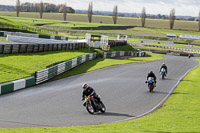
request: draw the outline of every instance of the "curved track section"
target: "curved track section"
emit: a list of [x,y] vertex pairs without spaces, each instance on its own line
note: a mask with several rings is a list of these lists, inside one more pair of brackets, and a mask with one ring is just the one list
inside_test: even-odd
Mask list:
[[[165,60],[142,63],[136,63],[114,66],[113,66],[82,74],[56,81],[39,85],[9,94],[0,96],[0,128],[11,128],[34,127],[52,127],[73,126],[97,124],[107,123],[124,120],[133,117],[139,116],[151,110],[161,102],[170,92],[173,87],[188,70],[199,64],[199,63],[186,57],[165,56]],[[81,86],[85,82],[94,87],[97,93],[101,95],[103,101],[108,111],[104,114],[90,115],[82,105],[81,96],[82,91]],[[148,89],[145,83],[146,75],[151,70],[153,70],[158,78],[156,87],[153,93],[148,92]],[[169,72],[165,80],[161,80],[159,73],[159,68],[164,61],[168,65]]]

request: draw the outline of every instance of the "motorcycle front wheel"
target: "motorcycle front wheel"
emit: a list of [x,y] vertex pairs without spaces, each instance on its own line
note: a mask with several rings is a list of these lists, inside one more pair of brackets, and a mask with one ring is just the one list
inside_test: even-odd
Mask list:
[[91,114],[95,114],[93,113],[95,112],[93,106],[91,104],[87,104],[86,107],[87,111]]
[[154,87],[153,88],[153,84],[150,84],[149,87],[149,92],[152,92]]
[[100,113],[104,113],[106,110],[106,108],[102,101],[99,103],[101,107],[100,111],[102,112]]

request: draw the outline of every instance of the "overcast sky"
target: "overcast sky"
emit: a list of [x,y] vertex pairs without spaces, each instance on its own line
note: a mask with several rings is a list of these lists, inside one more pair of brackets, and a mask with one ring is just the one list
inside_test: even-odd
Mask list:
[[[169,15],[170,12],[172,8],[175,8],[175,13],[176,15],[189,16],[198,16],[200,7],[200,0],[42,0],[44,2],[59,4],[67,3],[67,6],[71,6],[75,10],[79,9],[86,10],[88,9],[89,2],[93,2],[93,10],[104,11],[111,11],[112,13],[114,5],[118,5],[118,12],[138,13],[141,13],[143,7],[147,8],[146,9],[146,13],[149,14],[156,14]],[[14,5],[16,4],[16,0],[0,0],[0,5]],[[20,0],[21,3],[28,2],[30,2],[39,3],[41,0]]]

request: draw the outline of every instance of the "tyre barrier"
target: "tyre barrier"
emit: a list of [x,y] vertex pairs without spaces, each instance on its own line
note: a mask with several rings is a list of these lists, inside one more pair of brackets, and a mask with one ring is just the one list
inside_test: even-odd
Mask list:
[[73,42],[75,43],[70,43],[54,44],[0,44],[0,54],[9,54],[26,53],[32,53],[39,52],[56,51],[60,51],[73,50],[77,50],[82,48],[86,48],[88,47],[86,43],[82,42]]
[[83,55],[72,59],[58,64],[50,67],[49,68],[38,71],[35,73],[36,79],[36,84],[38,84],[46,81],[54,77],[71,69],[87,61],[95,59],[97,57],[97,53],[93,53],[91,54]]
[[144,52],[138,51],[140,52],[136,51],[138,52],[134,51],[114,51],[112,52],[104,52],[103,54],[103,58],[109,58],[123,56],[130,56],[139,57],[143,57],[147,54]]
[[13,81],[0,84],[0,95],[9,93],[25,88],[30,87],[35,85],[35,76],[30,76],[32,77],[29,77]]
[[184,52],[191,52],[196,53],[200,53],[200,50],[192,49],[183,48],[179,47],[175,47],[165,46],[154,45],[140,44],[136,44],[130,43],[130,45],[142,46],[153,47],[161,48],[168,49],[181,50]]

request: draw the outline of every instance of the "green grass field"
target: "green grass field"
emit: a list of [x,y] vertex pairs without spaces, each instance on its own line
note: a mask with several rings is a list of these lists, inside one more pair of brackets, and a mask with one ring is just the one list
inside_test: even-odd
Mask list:
[[53,52],[34,53],[20,54],[7,55],[5,54],[0,54],[0,83],[14,80],[19,79],[30,76],[36,72],[37,71],[44,69],[48,66],[57,62],[65,61],[76,57],[81,55],[90,53],[94,51],[95,50],[91,49],[89,50],[70,51],[64,52],[59,51]]
[[[115,24],[115,25],[111,23],[110,24],[102,23],[90,23],[82,21],[63,21],[59,19],[58,20],[54,19],[53,20],[49,19],[46,19],[30,18],[30,16],[35,13],[29,13],[30,15],[28,18],[27,16],[23,17],[5,16],[0,16],[3,18],[12,22],[12,23],[15,22],[19,23],[38,27],[47,31],[52,31],[56,32],[56,31],[65,33],[64,37],[65,36],[72,37],[72,38],[78,36],[82,38],[84,37],[85,33],[88,33],[100,35],[106,35],[110,37],[117,37],[117,35],[122,33],[124,34],[128,34],[128,38],[148,39],[151,40],[169,41],[174,42],[183,42],[187,41],[191,43],[193,43],[200,44],[200,40],[188,40],[176,38],[169,38],[165,37],[167,33],[175,34],[178,36],[182,34],[196,35],[200,35],[200,32],[196,31],[193,31],[192,28],[187,30],[182,29],[182,30],[178,29],[170,30],[164,27],[161,27],[157,26],[157,24],[151,27],[146,26],[148,27],[143,28],[139,26],[128,25],[128,23],[120,24]],[[181,23],[186,23],[191,24],[191,28],[192,27],[194,22],[185,21],[181,21]],[[106,18],[108,18],[108,16],[98,16],[99,21],[100,20]],[[168,20],[151,20],[154,22],[163,22]],[[70,14],[73,16],[85,16],[82,14]],[[137,19],[135,18],[128,18],[129,20],[133,19]],[[51,16],[52,13],[47,14]],[[52,14],[55,15],[61,15],[59,14]],[[51,34],[49,33],[42,33],[45,34]],[[76,28],[76,31],[72,30]],[[120,19],[124,19],[126,18],[122,18]],[[100,30],[100,32],[97,31]]]
[[[175,22],[174,29],[198,31],[198,22],[192,21],[182,21],[176,20]],[[147,19],[146,22],[146,27],[166,29],[169,29],[169,20],[148,19]],[[117,25],[118,24],[122,25],[135,26],[140,27],[141,25],[141,20],[140,18],[124,17],[118,17]],[[68,13],[67,16],[67,21],[73,21],[84,22],[88,22],[87,14],[72,14]],[[105,16],[97,15],[93,15],[92,20],[93,23],[100,23],[101,20],[104,24],[113,24],[113,21],[112,16]],[[44,19],[50,19],[59,20],[63,20],[63,14],[61,13],[44,13],[43,18]],[[39,18],[39,13],[31,12],[20,12],[20,17],[24,17]],[[16,12],[11,12],[1,11],[0,14],[0,16],[16,16]]]
[[[29,33],[44,34],[49,35],[51,34],[47,32],[38,28],[33,27],[24,23],[19,22],[19,21],[15,21],[14,19],[14,21],[10,19],[5,18],[7,17],[1,17],[0,15],[0,29],[5,31],[9,30],[7,31],[23,32]],[[19,20],[19,18],[17,19]]]

